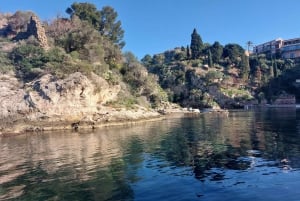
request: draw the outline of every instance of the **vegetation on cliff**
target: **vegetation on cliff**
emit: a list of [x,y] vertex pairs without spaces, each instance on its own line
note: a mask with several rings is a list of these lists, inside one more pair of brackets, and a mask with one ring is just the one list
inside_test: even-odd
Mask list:
[[[294,83],[297,78],[299,65],[296,60],[281,59],[279,55],[249,55],[240,45],[233,43],[222,45],[217,41],[212,44],[204,43],[196,29],[191,33],[191,44],[150,56],[146,55],[140,62],[131,52],[121,52],[125,44],[123,39],[124,33],[121,23],[118,19],[118,14],[112,7],[106,6],[99,10],[91,3],[74,3],[66,9],[69,18],[58,17],[51,21],[41,23],[37,16],[32,12],[17,11],[13,14],[1,14],[0,29],[0,72],[5,74],[13,71],[25,89],[27,83],[31,83],[40,79],[44,76],[50,74],[53,80],[65,79],[70,75],[78,72],[90,78],[96,75],[104,79],[112,87],[121,86],[117,98],[106,103],[107,106],[132,108],[136,105],[141,105],[147,108],[156,108],[167,101],[178,103],[184,107],[207,108],[205,107],[237,108],[249,103],[258,103],[266,100],[270,102],[283,92],[297,94],[298,90]],[[101,87],[98,82],[94,82],[95,86],[95,93],[99,92]],[[251,41],[247,41],[248,49],[252,45]]]
[[[203,43],[201,37],[195,28],[191,35],[191,44],[185,47],[183,46],[151,56],[147,55],[141,60],[150,72],[156,74],[159,78],[159,82],[162,87],[168,94],[169,100],[180,104],[187,107],[196,107],[200,108],[207,107],[238,108],[246,104],[256,104],[263,101],[270,103],[283,92],[297,93],[297,88],[294,84],[298,74],[289,73],[292,71],[297,71],[298,61],[289,59],[281,59],[280,55],[250,54],[244,48],[237,44],[231,43],[224,46],[217,41],[212,44]],[[253,43],[249,42],[247,44],[251,45]]]
[[117,18],[117,13],[113,8],[106,6],[99,10],[93,4],[87,3],[73,3],[66,11],[70,17],[66,18],[59,17],[49,22],[41,23],[37,16],[32,12],[17,11],[15,14],[1,14],[2,20],[0,28],[0,67],[0,72],[5,73],[10,71],[14,71],[19,80],[25,84],[38,79],[47,74],[51,74],[54,79],[63,79],[75,72],[79,72],[88,77],[95,74],[105,79],[112,86],[119,85],[122,89],[116,100],[109,102],[111,106],[130,107],[139,104],[149,108],[156,107],[163,102],[167,100],[166,95],[159,85],[156,80],[156,76],[149,74],[146,69],[135,57],[132,53],[128,52],[122,53],[122,47],[126,44],[123,40],[124,31],[122,28],[121,23]]

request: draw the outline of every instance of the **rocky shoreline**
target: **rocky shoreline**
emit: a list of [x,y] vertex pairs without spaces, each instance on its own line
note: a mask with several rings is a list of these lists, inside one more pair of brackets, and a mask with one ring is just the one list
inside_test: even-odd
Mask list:
[[110,117],[96,122],[91,120],[83,119],[80,121],[72,122],[74,121],[53,121],[45,120],[31,121],[27,119],[15,119],[11,121],[1,121],[0,126],[0,136],[11,136],[23,134],[28,133],[37,133],[49,131],[62,130],[72,130],[76,131],[81,130],[92,130],[105,127],[132,125],[153,121],[157,121],[169,118],[180,118],[186,116],[196,116],[200,114],[200,113],[190,111],[186,111],[181,109],[168,109],[168,111],[165,115],[155,111],[147,112],[125,110],[113,113]]
[[119,85],[111,85],[102,78],[94,74],[89,78],[78,72],[63,79],[56,79],[49,74],[47,74],[32,82],[23,84],[16,78],[14,74],[0,74],[0,135],[8,135],[19,134],[27,132],[34,132],[71,129],[75,130],[82,129],[93,129],[106,126],[111,126],[138,123],[137,122],[151,121],[164,118],[169,117],[175,114],[179,115],[186,114],[201,113],[197,110],[186,110],[176,105],[169,103],[162,104],[160,108],[155,110],[147,107],[136,104],[129,108],[122,106],[110,106],[110,103],[116,100],[121,89]]

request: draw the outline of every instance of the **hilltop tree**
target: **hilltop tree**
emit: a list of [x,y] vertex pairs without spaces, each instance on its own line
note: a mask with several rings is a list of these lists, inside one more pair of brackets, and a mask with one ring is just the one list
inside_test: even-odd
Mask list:
[[147,54],[141,59],[142,64],[147,67],[148,66],[150,66],[152,62],[152,58],[151,55]]
[[107,37],[116,44],[118,44],[120,48],[123,48],[125,46],[125,42],[123,40],[124,35],[124,31],[121,26],[121,21],[117,20],[118,14],[112,7],[106,6],[102,8],[101,13],[101,17],[100,26],[99,30],[101,34],[102,35]]
[[192,59],[196,59],[200,57],[202,49],[203,49],[203,43],[201,38],[199,34],[198,34],[196,29],[194,29],[192,34],[191,35],[191,43],[190,47],[191,51],[191,57]]
[[77,17],[78,15],[79,19],[89,22],[94,28],[98,30],[100,28],[101,12],[97,10],[96,6],[90,3],[74,3],[70,6],[72,7],[67,8],[66,11],[71,17],[71,18],[76,15]]
[[218,42],[216,42],[210,47],[210,51],[212,55],[212,59],[213,63],[219,63],[219,62],[222,57],[223,51],[223,46]]
[[118,45],[121,49],[125,44],[124,40],[123,42],[124,31],[121,26],[121,22],[117,19],[118,15],[117,12],[115,12],[113,8],[108,6],[103,7],[102,10],[98,11],[94,4],[88,3],[73,3],[66,11],[71,17],[71,18],[76,15],[81,20],[87,21],[90,24],[97,30],[99,31],[101,35],[107,38],[113,42],[113,43]]
[[228,44],[226,45],[225,46],[223,52],[223,56],[224,58],[228,58],[230,61],[230,62],[238,64],[240,62],[241,58],[245,51],[244,50],[240,45],[236,44]]

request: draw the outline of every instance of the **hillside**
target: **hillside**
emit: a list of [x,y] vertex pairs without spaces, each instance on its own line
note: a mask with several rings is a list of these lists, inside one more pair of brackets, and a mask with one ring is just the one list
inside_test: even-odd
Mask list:
[[147,55],[140,61],[130,52],[121,52],[125,44],[123,40],[124,31],[113,8],[106,6],[99,10],[91,3],[73,3],[67,10],[68,18],[58,17],[48,22],[43,22],[33,12],[18,11],[13,14],[0,14],[0,104],[1,115],[0,133],[69,128],[77,129],[81,127],[94,128],[101,125],[159,117],[167,111],[179,105],[183,107],[200,109],[209,108],[243,108],[245,104],[273,103],[280,94],[290,93],[299,98],[299,91],[295,83],[298,75],[299,61],[289,59],[282,59],[278,56],[262,54],[258,55],[249,55],[240,45],[232,43],[224,46],[217,42],[213,44],[204,43],[195,28],[191,35],[191,44],[185,47],[180,47],[151,56]]
[[247,104],[273,103],[281,94],[289,93],[299,98],[299,90],[294,85],[298,75],[299,61],[296,59],[282,59],[280,55],[260,54],[250,54],[239,45],[234,43],[223,46],[217,41],[213,44],[203,43],[199,34],[194,30],[191,36],[191,44],[185,47],[184,46],[169,50],[152,56],[146,55],[141,61],[151,73],[156,74],[159,78],[159,82],[162,87],[168,94],[169,100],[179,104],[184,107],[209,108],[242,108]]
[[[121,53],[124,43],[122,39],[123,31],[120,23],[117,19],[117,13],[110,7],[104,7],[99,11],[93,4],[85,3],[74,3],[67,10],[71,18],[57,18],[50,22],[43,22],[32,12],[17,11],[13,14],[1,14],[0,31],[0,81],[1,95],[0,101],[1,117],[0,133],[15,132],[22,132],[26,130],[45,130],[50,129],[87,127],[94,128],[101,124],[116,123],[159,117],[158,108],[168,105],[167,96],[156,81],[156,77],[148,73],[145,67],[140,64],[131,52]],[[86,16],[101,15],[103,20],[93,24]],[[105,21],[105,17],[111,19]]]

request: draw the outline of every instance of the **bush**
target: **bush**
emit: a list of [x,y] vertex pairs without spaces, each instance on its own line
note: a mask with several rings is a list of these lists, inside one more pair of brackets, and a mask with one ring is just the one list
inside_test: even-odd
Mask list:
[[17,75],[25,80],[31,80],[35,78],[35,77],[39,75],[35,73],[37,72],[32,70],[35,68],[39,68],[43,70],[45,63],[47,63],[49,58],[47,58],[44,50],[40,47],[28,44],[24,44],[13,49],[9,56],[16,68]]
[[195,60],[193,61],[192,62],[192,67],[200,67],[202,64],[203,63],[202,60]]
[[2,52],[0,52],[0,73],[6,73],[10,71],[14,70],[14,68],[11,62],[8,58],[6,53]]

